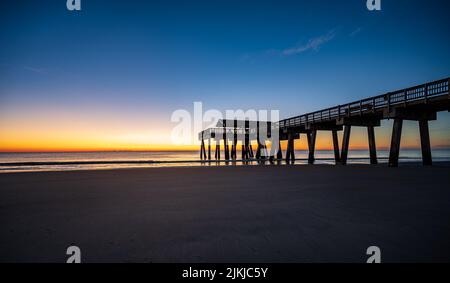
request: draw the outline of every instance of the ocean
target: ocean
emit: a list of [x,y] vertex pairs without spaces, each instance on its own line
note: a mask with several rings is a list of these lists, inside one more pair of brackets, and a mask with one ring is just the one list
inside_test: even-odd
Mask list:
[[[231,162],[226,163],[223,159],[223,152],[220,164],[214,160],[211,162],[199,162],[199,151],[163,151],[159,152],[155,151],[146,151],[144,152],[78,152],[12,153],[0,153],[0,173],[22,172],[45,171],[91,170],[127,168],[167,167],[184,166],[219,166],[242,165],[242,162]],[[369,155],[368,150],[350,150],[349,155],[348,164],[369,164]],[[421,154],[420,150],[410,149],[401,150],[400,162],[421,162]],[[319,150],[315,153],[316,159],[316,164],[334,164],[334,158],[333,151]],[[450,149],[434,149],[432,153],[434,161],[450,161]],[[308,151],[296,151],[296,164],[307,164]],[[378,155],[379,163],[386,163],[389,152],[386,150],[378,150]],[[250,165],[256,165],[256,162],[251,162]]]

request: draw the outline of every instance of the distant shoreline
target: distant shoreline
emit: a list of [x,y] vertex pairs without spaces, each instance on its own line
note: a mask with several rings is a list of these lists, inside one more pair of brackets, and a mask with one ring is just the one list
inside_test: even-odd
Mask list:
[[[0,163],[0,167],[11,166],[27,166],[60,165],[90,165],[113,164],[165,164],[194,163],[231,163],[254,162],[259,162],[255,159],[245,160],[241,159],[231,160],[223,160],[225,159],[218,160],[212,159],[210,160],[173,160],[169,161],[161,160],[125,160],[85,161],[60,161],[38,162],[12,162]],[[349,157],[348,160],[369,160],[369,157]],[[334,161],[334,158],[315,158],[316,161]],[[413,157],[400,157],[401,160],[416,160],[419,158]],[[378,157],[378,161],[387,161],[389,157]],[[296,158],[295,161],[308,161],[308,158]],[[449,158],[443,157],[434,157],[434,159],[440,160],[446,160]],[[281,161],[286,161],[283,159],[273,159],[274,162]],[[269,162],[269,158],[264,161]]]
[[[100,161],[66,161],[44,162],[20,162],[4,163],[0,163],[0,166],[30,166],[53,165],[88,165],[111,164],[166,164],[175,163],[173,164],[182,163],[212,163],[249,162],[259,162],[255,159],[247,160],[238,159],[234,160],[217,160],[214,159],[210,160],[179,160],[167,161],[145,160],[122,160]],[[331,158],[315,158],[315,160],[320,161],[331,161],[335,159]],[[347,159],[351,160],[364,160],[369,159],[364,157],[353,157]],[[307,161],[309,158],[296,158],[295,161]],[[284,159],[274,159],[273,162],[280,161],[284,161]],[[378,160],[385,160],[388,158],[380,157],[379,156]],[[410,157],[406,157],[402,159],[417,159]],[[265,160],[268,162],[268,159]]]
[[[49,154],[77,153],[148,153],[184,153],[182,152],[188,153],[199,152],[198,148],[190,150],[186,149],[187,150],[76,150],[48,151],[42,150],[32,151],[1,151],[0,149],[0,154]],[[446,146],[434,146],[431,150],[450,150],[450,147]],[[421,150],[421,147],[406,147],[401,150],[410,151]],[[366,151],[369,149],[363,148],[350,148],[349,151]],[[384,151],[388,151],[390,149],[387,147],[381,147],[376,150]],[[316,151],[331,151],[335,150],[331,148],[329,149],[316,149]],[[302,149],[295,149],[295,151],[308,151],[307,147]],[[214,149],[214,147],[211,148]]]
[[[217,161],[212,151],[211,160],[200,160],[199,152],[188,152],[85,152],[75,153],[71,152],[65,153],[6,153],[0,154],[0,174],[26,172],[61,171],[74,171],[97,170],[141,168],[166,167],[227,166],[251,166],[260,164],[256,159],[242,160],[240,152],[235,160],[226,160],[223,158]],[[367,150],[352,150],[348,159],[349,164],[370,164],[369,155]],[[400,162],[411,164],[419,164],[422,162],[420,150],[404,150],[400,157]],[[318,150],[315,157],[316,165],[320,164],[335,165],[334,151],[326,151]],[[450,151],[444,150],[435,150],[433,153],[433,158],[435,162],[450,162]],[[296,151],[296,156],[295,163],[298,165],[303,165],[308,163],[308,151]],[[385,165],[388,161],[389,151],[383,150],[378,150],[378,162]],[[285,165],[286,163],[284,159],[273,159],[274,165]],[[267,158],[265,164],[269,165],[270,163]]]

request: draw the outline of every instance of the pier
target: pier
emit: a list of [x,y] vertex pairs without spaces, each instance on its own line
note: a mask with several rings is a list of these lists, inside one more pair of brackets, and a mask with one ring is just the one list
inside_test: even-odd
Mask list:
[[[199,132],[199,140],[201,141],[200,154],[200,159],[211,161],[211,151],[212,141],[215,141],[215,159],[220,160],[221,151],[220,146],[222,141],[225,160],[236,160],[238,143],[242,144],[242,161],[256,160],[260,161],[266,159],[279,161],[283,159],[280,141],[287,141],[287,149],[285,153],[285,160],[287,164],[295,161],[294,147],[295,141],[305,135],[307,139],[308,149],[308,163],[313,164],[315,160],[316,137],[318,131],[327,131],[331,133],[336,164],[347,164],[350,139],[351,127],[366,127],[368,134],[368,145],[371,164],[378,164],[377,158],[375,128],[381,126],[381,120],[393,119],[393,124],[388,165],[396,168],[398,164],[403,120],[412,120],[418,123],[421,145],[423,165],[430,166],[432,162],[431,147],[429,129],[429,121],[437,120],[437,112],[444,111],[450,111],[450,96],[449,87],[450,77],[440,80],[386,93],[341,105],[285,119],[273,123],[264,121],[234,120],[219,120],[215,128],[210,128]],[[279,134],[277,152],[267,152],[266,139],[275,131]],[[339,147],[338,132],[343,130],[343,135],[341,147]],[[257,152],[253,153],[252,142],[257,144]],[[209,142],[206,150],[205,139]],[[268,132],[260,134],[263,129]],[[229,146],[231,142],[231,151]]]

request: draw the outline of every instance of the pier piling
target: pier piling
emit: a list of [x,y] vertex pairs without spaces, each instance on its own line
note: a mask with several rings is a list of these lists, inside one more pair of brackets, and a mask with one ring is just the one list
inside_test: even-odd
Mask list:
[[376,150],[375,133],[374,128],[373,126],[369,126],[367,127],[368,135],[369,150],[370,156],[370,164],[377,164],[377,154]]
[[427,166],[431,166],[432,164],[432,160],[431,149],[429,132],[428,121],[426,120],[419,120],[419,128],[421,143],[421,149],[422,153],[423,165]]
[[316,140],[317,130],[313,130],[308,133],[307,132],[308,149],[309,147],[308,163],[310,164],[314,164],[315,158],[315,150]]
[[288,141],[286,155],[286,163],[289,164],[290,164],[291,160],[293,162],[295,161],[294,144],[294,135],[293,133],[289,133],[288,136]]
[[351,131],[351,127],[350,125],[346,125],[344,128],[344,131],[342,144],[341,163],[341,164],[346,165],[347,163],[348,152],[349,146],[350,135]]
[[334,149],[335,162],[336,164],[340,162],[341,161],[340,157],[339,146],[337,130],[332,130],[333,147]]
[[395,118],[394,121],[391,142],[389,160],[389,166],[392,167],[397,167],[398,165],[399,154],[401,138],[402,129],[403,123],[403,119],[399,118]]

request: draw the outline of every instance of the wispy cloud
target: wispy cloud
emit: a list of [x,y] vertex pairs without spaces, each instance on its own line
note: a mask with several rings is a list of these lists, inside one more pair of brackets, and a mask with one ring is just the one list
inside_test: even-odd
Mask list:
[[360,33],[362,30],[361,26],[360,28],[359,26],[358,28],[354,30],[354,31],[349,34],[350,37],[353,37]]
[[325,44],[335,38],[336,34],[336,30],[335,29],[330,31],[326,34],[313,38],[309,39],[309,41],[305,44],[298,46],[286,49],[282,51],[282,54],[286,56],[299,54],[310,50],[317,51]]
[[38,68],[29,66],[23,66],[23,70],[24,69],[31,72],[39,74],[47,74],[47,71],[46,70],[42,68]]
[[336,27],[325,34],[320,36],[309,39],[306,44],[298,45],[290,48],[284,49],[271,49],[253,52],[251,53],[246,53],[240,57],[240,61],[248,63],[253,64],[259,61],[259,59],[276,58],[281,58],[287,56],[297,55],[309,51],[313,51],[317,52],[323,45],[332,40],[337,36],[338,31],[341,27]]

